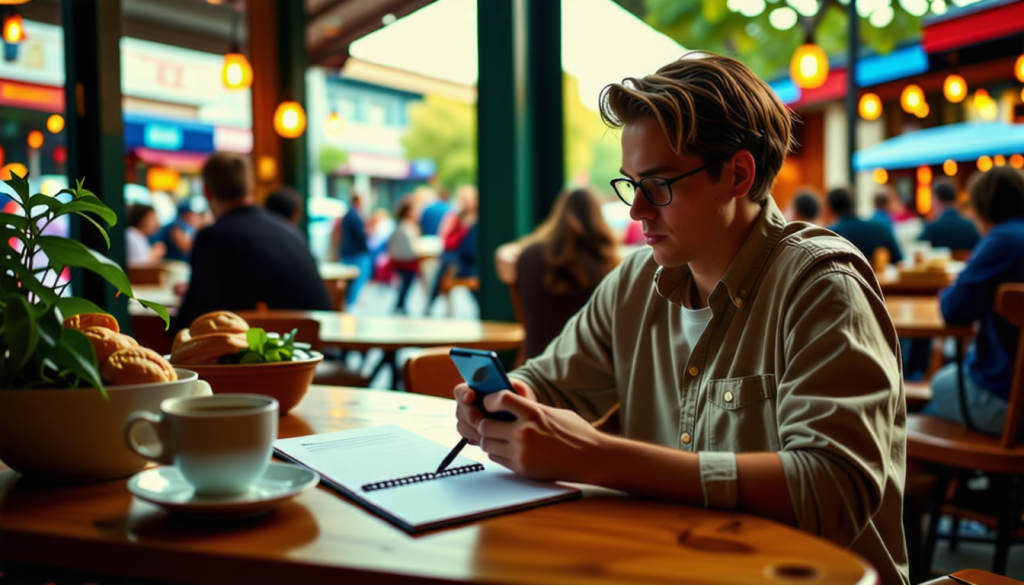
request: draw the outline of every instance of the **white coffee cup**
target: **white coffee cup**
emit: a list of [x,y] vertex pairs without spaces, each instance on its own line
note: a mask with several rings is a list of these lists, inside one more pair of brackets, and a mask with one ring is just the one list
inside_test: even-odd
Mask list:
[[[161,401],[159,414],[143,411],[134,412],[127,418],[124,428],[125,439],[129,447],[141,456],[159,463],[176,466],[183,476],[195,489],[197,495],[213,497],[245,494],[267,468],[278,429],[278,403],[273,397],[251,394],[213,394],[215,395],[172,398]],[[148,423],[155,427],[159,440],[159,450],[137,442],[136,432],[138,423]]]

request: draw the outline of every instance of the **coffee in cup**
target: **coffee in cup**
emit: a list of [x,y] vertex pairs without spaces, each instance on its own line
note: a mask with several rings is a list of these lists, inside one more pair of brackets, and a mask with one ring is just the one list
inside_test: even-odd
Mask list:
[[[141,456],[159,463],[176,466],[185,480],[192,484],[198,496],[217,497],[245,494],[267,468],[278,429],[278,403],[273,397],[251,394],[217,394],[205,396],[170,398],[161,402],[159,414],[143,411],[134,412],[127,418],[124,429],[125,439],[129,447]],[[154,426],[160,441],[157,450],[151,445],[140,445],[136,438],[137,428],[142,422]]]

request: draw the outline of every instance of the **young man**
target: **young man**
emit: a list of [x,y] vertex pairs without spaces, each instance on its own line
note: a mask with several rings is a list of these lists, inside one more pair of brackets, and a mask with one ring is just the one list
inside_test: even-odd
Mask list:
[[890,255],[890,262],[894,264],[902,260],[902,255],[891,226],[878,219],[865,220],[860,218],[855,214],[853,197],[849,189],[845,187],[832,189],[828,194],[827,199],[828,205],[836,219],[835,223],[829,226],[830,230],[845,238],[856,246],[867,259],[872,259],[877,248],[886,248]]
[[[884,583],[908,583],[901,513],[905,465],[905,409],[897,337],[870,266],[850,243],[821,228],[787,222],[768,194],[791,143],[791,114],[767,86],[736,60],[702,52],[688,55],[645,78],[608,86],[602,94],[601,111],[608,124],[622,127],[623,176],[612,184],[642,228],[651,251],[632,254],[600,284],[591,299],[541,355],[511,374],[514,391],[487,396],[485,409],[514,413],[515,423],[485,419],[472,404],[475,395],[465,384],[455,387],[459,432],[497,461],[525,477],[595,484],[650,497],[757,514],[799,527],[857,551],[877,568]],[[600,433],[590,424],[619,407],[623,438]]]
[[930,242],[933,247],[946,247],[956,250],[972,250],[977,244],[980,238],[978,230],[972,221],[962,216],[958,210],[956,187],[948,180],[941,179],[936,181],[933,186],[933,192],[935,196],[936,209],[935,220],[927,224],[918,239]]

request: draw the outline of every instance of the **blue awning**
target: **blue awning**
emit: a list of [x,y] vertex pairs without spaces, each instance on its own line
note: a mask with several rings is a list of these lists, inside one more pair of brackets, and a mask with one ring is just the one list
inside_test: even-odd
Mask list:
[[910,168],[925,165],[939,165],[949,159],[959,162],[972,161],[983,155],[1010,155],[1024,152],[1024,124],[986,123],[960,123],[925,129],[901,135],[854,154],[854,167],[861,172],[877,168],[892,169]]

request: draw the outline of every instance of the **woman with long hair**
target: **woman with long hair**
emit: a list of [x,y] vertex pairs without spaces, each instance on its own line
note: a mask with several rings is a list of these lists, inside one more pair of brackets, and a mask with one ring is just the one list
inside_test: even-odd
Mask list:
[[538,356],[560,332],[565,324],[587,301],[598,284],[619,262],[614,234],[601,215],[601,203],[589,189],[577,188],[560,193],[548,218],[530,235],[523,239],[524,248],[516,264],[516,287],[521,301],[526,337],[526,358]]

